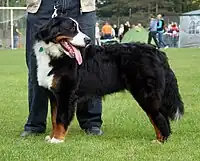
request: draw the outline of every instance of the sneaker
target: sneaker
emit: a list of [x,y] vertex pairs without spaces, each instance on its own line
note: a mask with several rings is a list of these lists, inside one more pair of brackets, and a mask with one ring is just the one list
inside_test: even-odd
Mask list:
[[28,131],[23,131],[20,135],[20,137],[36,136],[39,135],[42,133],[44,132],[42,132]]
[[100,128],[96,127],[91,127],[93,128],[89,128],[84,130],[87,135],[103,135],[103,132]]
[[164,49],[170,48],[169,47],[169,46],[165,46]]

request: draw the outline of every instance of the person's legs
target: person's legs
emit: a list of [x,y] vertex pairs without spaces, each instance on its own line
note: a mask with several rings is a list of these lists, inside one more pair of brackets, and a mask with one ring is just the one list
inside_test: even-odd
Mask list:
[[152,37],[158,49],[159,48],[160,48],[156,35],[157,35],[157,32],[152,32]]
[[163,33],[159,32],[158,34],[159,46],[162,47],[160,46],[166,47],[167,46],[164,41],[163,38]]
[[[101,135],[102,134],[102,130],[101,132],[100,128],[102,124],[101,113],[102,115],[102,102],[101,97],[97,97],[93,99],[91,99],[82,103],[78,104],[77,109],[77,118],[79,122],[80,127],[86,131],[86,133],[91,134]],[[77,18],[77,20],[79,23],[80,27],[82,31],[83,32],[91,38],[93,44],[95,44],[95,29],[96,17],[96,13],[94,12],[87,12],[89,13],[84,13]]]
[[101,46],[101,40],[102,39],[98,38],[99,46]]
[[13,44],[14,49],[18,48],[18,44],[19,38],[16,34],[13,38],[14,39]]
[[[84,102],[78,104],[77,109],[77,113],[76,113],[79,124],[82,129],[86,130],[86,132],[91,133],[93,132],[91,130],[94,128],[92,127],[98,128],[100,130],[102,123],[101,115],[102,111],[102,102],[101,97],[98,97],[94,98]],[[103,133],[100,131],[98,131],[98,133]]]
[[47,96],[45,91],[42,87],[38,86],[37,77],[37,69],[36,60],[33,49],[34,39],[35,28],[34,25],[37,24],[37,19],[30,15],[32,14],[28,14],[27,20],[27,24],[26,43],[26,60],[28,68],[28,94],[29,112],[29,116],[24,128],[25,131],[31,131],[37,133],[44,132],[46,128],[46,119],[48,108],[48,101]]
[[[46,93],[44,89],[38,86],[36,71],[36,59],[32,49],[34,42],[35,25],[40,25],[50,18],[53,11],[53,7],[52,3],[48,2],[44,5],[45,1],[42,1],[42,4],[38,13],[36,14],[29,14],[27,18],[27,36],[26,56],[26,60],[28,68],[29,76],[28,92],[29,102],[29,116],[26,124],[24,128],[25,132],[22,133],[21,136],[26,136],[32,133],[37,133],[44,132],[46,128],[46,119],[48,108],[48,99]],[[86,130],[88,133],[97,135],[102,134],[100,127],[102,123],[101,118],[101,112],[102,108],[101,101],[101,97],[96,99],[85,102],[81,105],[83,108],[77,111],[77,117],[81,128]],[[70,17],[77,19],[83,32],[89,36],[90,36],[94,44],[95,38],[95,33],[96,13],[94,12],[79,14],[80,8],[74,7],[70,3],[63,6],[63,12],[65,8],[69,8],[65,14]],[[87,131],[88,129],[92,129],[90,133]],[[75,7],[76,6],[75,1],[73,1]],[[96,128],[93,129],[93,127],[98,127]],[[78,10],[78,15],[77,13]]]
[[123,35],[120,35],[119,37],[120,43],[122,41],[123,37]]
[[[46,128],[46,120],[48,109],[48,98],[45,89],[39,86],[37,80],[37,69],[36,58],[34,54],[33,47],[35,41],[34,36],[37,31],[37,27],[41,25],[46,21],[48,21],[51,15],[50,9],[48,9],[52,6],[44,5],[43,6],[42,4],[40,12],[39,10],[37,14],[28,14],[27,19],[26,41],[26,61],[28,69],[28,99],[29,113],[27,121],[24,127],[24,132],[20,135],[23,137],[27,136],[31,134],[35,134],[45,132]],[[48,6],[49,8],[45,8],[45,6]]]
[[177,45],[178,39],[177,35],[176,37],[175,35],[172,40],[174,42],[172,44],[174,45],[171,47],[177,48],[178,44]]
[[148,39],[147,43],[150,44],[151,44],[152,38],[152,32],[150,31],[149,30]]
[[162,47],[161,37],[161,33],[159,31],[158,34],[158,38],[159,46]]
[[95,41],[95,45],[101,46],[99,45],[101,45],[100,40],[100,38],[96,38]]

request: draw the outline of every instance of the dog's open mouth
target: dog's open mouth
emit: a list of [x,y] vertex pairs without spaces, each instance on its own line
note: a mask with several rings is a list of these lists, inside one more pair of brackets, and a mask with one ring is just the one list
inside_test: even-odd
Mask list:
[[82,57],[79,49],[78,49],[67,41],[66,39],[63,39],[59,41],[60,44],[64,50],[68,53],[69,53],[69,56],[73,58],[75,58],[79,65],[83,64],[82,63]]

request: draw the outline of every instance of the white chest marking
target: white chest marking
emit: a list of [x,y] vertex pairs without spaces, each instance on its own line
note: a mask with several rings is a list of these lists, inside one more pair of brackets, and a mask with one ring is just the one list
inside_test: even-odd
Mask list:
[[50,88],[52,85],[53,78],[53,74],[48,76],[49,73],[52,69],[53,68],[49,66],[50,58],[48,55],[44,54],[40,53],[42,54],[36,56],[37,58],[37,66],[38,64],[37,73],[37,78],[39,86],[42,86],[46,88],[50,89]]
[[[39,86],[44,86],[42,87],[50,89],[52,85],[53,81],[54,74],[48,76],[49,72],[51,71],[53,67],[49,66],[50,58],[49,54],[50,55],[53,57],[58,58],[64,54],[60,51],[63,51],[67,56],[68,54],[68,52],[64,51],[60,44],[56,44],[52,43],[46,44],[45,42],[41,41],[35,43],[34,48],[35,53],[37,62],[37,78]],[[42,47],[42,51],[41,49]]]
[[[47,45],[43,42],[37,42],[34,47],[35,54],[37,62],[37,78],[39,86],[50,89],[51,88],[54,75],[48,75],[50,71],[51,71],[53,67],[49,66],[50,61],[50,57],[47,53],[47,48],[49,49],[48,52],[52,50],[54,54],[54,51],[56,56],[58,52],[57,51],[58,49],[56,48],[57,50],[53,50],[55,47],[51,44]],[[42,51],[41,49],[42,47]]]

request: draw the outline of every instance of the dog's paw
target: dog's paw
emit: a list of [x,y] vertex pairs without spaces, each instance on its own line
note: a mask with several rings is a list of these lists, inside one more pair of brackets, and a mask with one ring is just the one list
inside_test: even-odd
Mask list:
[[52,137],[49,141],[48,139],[48,142],[51,143],[55,144],[62,143],[65,141],[61,139],[57,139],[53,137],[53,139]]
[[45,137],[45,141],[49,142],[51,139],[50,135],[48,135]]
[[162,142],[158,141],[160,140],[154,139],[156,140],[152,140],[151,143],[156,144],[162,145]]

